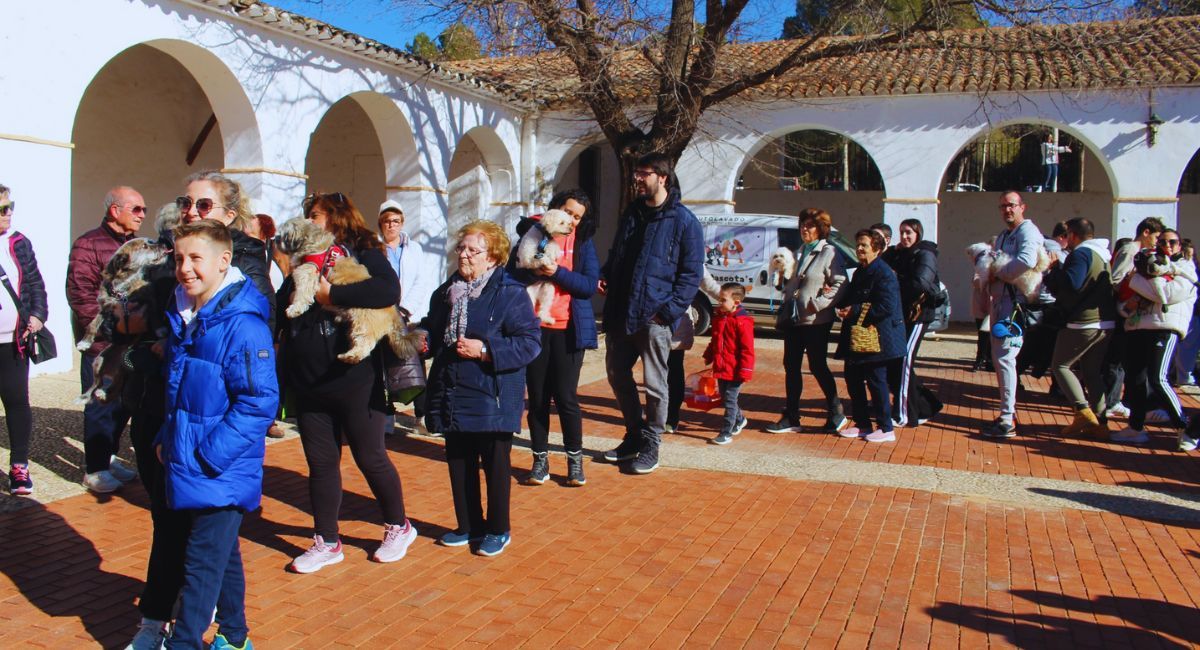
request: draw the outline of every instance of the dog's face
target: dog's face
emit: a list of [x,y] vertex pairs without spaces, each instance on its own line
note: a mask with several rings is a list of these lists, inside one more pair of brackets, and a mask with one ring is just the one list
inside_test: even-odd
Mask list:
[[979,259],[983,255],[991,251],[991,246],[985,243],[976,243],[966,247],[966,256],[973,262]]
[[1133,263],[1135,270],[1140,274],[1146,277],[1157,277],[1166,274],[1170,267],[1170,261],[1168,256],[1154,249],[1143,249],[1135,255]]
[[540,222],[542,228],[548,235],[553,236],[565,235],[569,234],[574,230],[575,224],[575,220],[569,214],[562,210],[552,209],[545,212],[542,216]]
[[771,256],[769,264],[770,269],[776,271],[786,271],[794,259],[792,252],[788,249],[784,248],[779,248]]
[[106,273],[114,279],[122,277],[131,272],[139,273],[144,269],[161,264],[167,260],[169,252],[166,247],[153,242],[145,238],[135,238],[123,244],[110,259],[106,266]]
[[282,224],[274,241],[276,249],[289,257],[295,265],[301,259],[307,256],[319,254],[329,249],[335,242],[333,235],[312,221],[298,217],[289,220]]

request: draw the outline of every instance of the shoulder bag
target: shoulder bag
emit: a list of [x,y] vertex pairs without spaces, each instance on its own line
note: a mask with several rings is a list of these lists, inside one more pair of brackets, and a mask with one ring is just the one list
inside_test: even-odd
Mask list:
[[[57,356],[56,343],[51,332],[45,327],[43,322],[43,327],[31,336],[27,336],[25,343],[27,356],[35,365],[53,359]],[[30,316],[24,309],[22,301],[12,286],[5,271],[0,267],[0,281],[11,296],[18,311],[19,321],[28,323]]]
[[850,342],[851,352],[862,354],[872,354],[881,352],[879,333],[875,326],[863,324],[872,303],[864,303],[860,312],[857,322],[850,327]]

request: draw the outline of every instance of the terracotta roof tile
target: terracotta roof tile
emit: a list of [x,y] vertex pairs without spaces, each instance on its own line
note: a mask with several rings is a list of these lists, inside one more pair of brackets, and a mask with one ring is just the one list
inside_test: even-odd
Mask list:
[[[1066,90],[1200,84],[1200,16],[1161,19],[1016,28],[979,29],[917,34],[906,43],[864,52],[828,57],[795,69],[750,91],[751,96],[802,97],[858,96],[1000,91]],[[578,104],[585,88],[565,54],[551,52],[534,56],[484,59],[443,64],[468,76],[478,78],[515,97],[553,108]],[[715,80],[719,83],[769,66],[796,45],[791,40],[727,45]],[[636,51],[614,52],[612,64],[618,67],[618,93],[623,97],[651,100],[658,89],[647,63]],[[839,37],[822,40],[818,48],[853,42],[852,38]]]

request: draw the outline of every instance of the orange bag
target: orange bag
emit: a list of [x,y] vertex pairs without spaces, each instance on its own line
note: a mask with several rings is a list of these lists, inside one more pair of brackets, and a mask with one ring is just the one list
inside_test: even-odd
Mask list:
[[700,372],[689,375],[685,381],[685,402],[690,408],[707,411],[719,407],[721,403],[717,380],[714,378],[712,369],[708,368]]

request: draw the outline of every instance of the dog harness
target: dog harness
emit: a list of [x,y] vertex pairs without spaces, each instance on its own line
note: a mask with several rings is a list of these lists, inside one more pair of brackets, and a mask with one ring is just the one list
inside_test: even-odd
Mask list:
[[540,221],[534,223],[533,227],[535,227],[542,233],[542,237],[538,244],[534,258],[539,259],[545,257],[545,251],[547,247],[552,240]]
[[310,263],[315,265],[319,270],[320,274],[328,279],[330,271],[339,259],[350,256],[349,251],[345,246],[339,244],[335,244],[325,251],[321,253],[310,255],[304,257],[302,263]]

